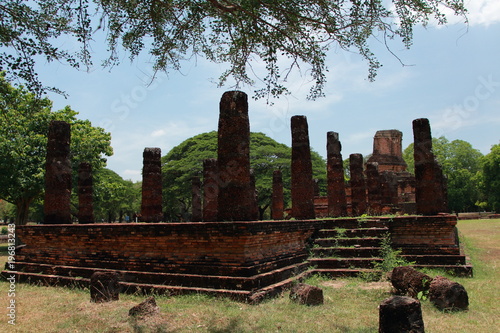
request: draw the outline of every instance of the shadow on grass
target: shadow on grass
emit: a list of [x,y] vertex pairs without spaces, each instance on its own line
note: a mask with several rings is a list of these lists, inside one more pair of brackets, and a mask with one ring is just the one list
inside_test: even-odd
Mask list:
[[241,325],[241,319],[239,318],[231,318],[227,324],[223,327],[212,327],[212,325],[210,325],[207,329],[208,332],[213,333],[227,333],[240,332],[244,331],[244,330]]

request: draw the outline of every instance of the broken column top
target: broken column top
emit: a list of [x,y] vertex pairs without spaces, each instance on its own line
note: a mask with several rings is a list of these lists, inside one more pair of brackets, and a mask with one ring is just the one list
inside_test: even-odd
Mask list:
[[330,131],[328,132],[327,133],[327,155],[338,155],[341,153],[342,145],[341,147],[341,143],[339,140],[339,133],[331,131]]
[[402,156],[402,132],[398,130],[393,129],[391,130],[383,130],[377,131],[374,137],[372,156],[368,159],[368,163],[378,163],[380,172],[387,171],[392,171],[397,172],[406,171],[407,165]]
[[149,148],[145,148],[143,154],[143,158],[153,158],[157,159],[159,156],[161,159],[161,150],[162,149],[154,147],[156,148],[147,147]]

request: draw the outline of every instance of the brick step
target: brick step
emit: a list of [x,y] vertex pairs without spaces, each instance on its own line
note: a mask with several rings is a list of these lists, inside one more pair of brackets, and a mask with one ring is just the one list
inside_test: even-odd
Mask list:
[[462,255],[403,255],[401,256],[409,262],[414,262],[415,264],[426,265],[464,265],[467,263],[466,257]]
[[347,219],[325,219],[324,221],[323,228],[327,229],[342,228],[348,229],[363,228],[370,228],[374,227],[381,228],[386,227],[387,222],[379,219],[368,219],[352,218]]
[[380,252],[380,247],[326,247],[324,248],[311,248],[314,257],[328,257],[347,258],[360,257],[364,258],[375,257],[379,256]]
[[[180,286],[159,284],[143,283],[120,281],[121,291],[123,293],[157,294],[173,296],[194,293],[198,293],[210,295],[227,297],[234,300],[252,303],[257,303],[268,297],[272,297],[291,287],[296,281],[300,281],[308,277],[313,271],[309,270],[272,284],[259,289],[251,290],[238,290],[209,288]],[[86,288],[90,287],[90,278],[62,276],[46,274],[21,272],[17,271],[2,271],[1,274],[5,277],[16,276],[16,281],[33,284],[47,286],[60,286]]]
[[351,268],[355,269],[360,268],[373,268],[375,262],[382,262],[382,258],[310,258],[309,261],[310,265],[317,269],[328,269]]
[[[123,293],[141,293],[148,294],[153,293],[171,295],[179,295],[193,293],[200,293],[218,296],[223,296],[240,301],[246,301],[252,293],[250,291],[207,288],[160,285],[141,283],[124,282],[120,281],[119,284]],[[15,281],[47,286],[63,286],[83,288],[90,288],[90,278],[71,277],[43,274],[29,273],[13,271],[2,271],[2,276],[17,276]]]
[[402,255],[422,255],[426,256],[439,255],[464,255],[460,251],[460,246],[438,247],[429,245],[427,246],[401,246],[397,249],[401,250]]
[[21,272],[56,276],[77,278],[77,277],[89,279],[95,271],[112,271],[118,273],[121,281],[134,283],[193,287],[222,289],[253,290],[261,288],[264,286],[270,285],[294,276],[307,269],[309,263],[305,262],[284,267],[249,277],[220,276],[208,275],[186,274],[114,270],[110,269],[92,268],[26,263],[20,262],[16,263],[16,269]]
[[157,294],[162,295],[175,296],[196,293],[215,296],[221,296],[229,298],[236,301],[241,301],[243,302],[248,300],[252,293],[251,291],[239,290],[217,289],[212,288],[190,287],[161,285],[126,282],[120,282],[120,286],[122,287],[122,292],[126,293]]
[[342,229],[322,229],[318,231],[317,238],[356,238],[373,237],[377,237],[382,238],[384,234],[388,232],[389,229],[384,227],[380,228],[372,227],[374,228],[364,228]]
[[318,238],[313,242],[321,247],[336,247],[343,246],[345,247],[350,246],[354,246],[358,245],[362,247],[376,247],[380,245],[382,238],[374,237],[368,237],[364,238]]
[[294,283],[305,280],[308,277],[314,273],[314,270],[307,270],[297,275],[284,280],[274,284],[264,287],[258,290],[254,291],[247,301],[252,304],[255,304],[260,302],[266,298],[269,298],[277,295],[290,288]]
[[[182,265],[158,259],[145,262],[138,260],[129,260],[125,259],[114,260],[92,259],[86,259],[82,261],[75,260],[71,261],[64,258],[59,258],[49,261],[41,262],[38,264],[46,264],[52,266],[79,266],[89,267],[95,270],[107,269],[114,270],[122,270],[125,266],[131,271],[147,272],[180,274],[184,275],[188,274],[209,276],[214,275],[214,271],[219,276],[251,277],[262,272],[268,272],[288,266],[300,264],[307,260],[308,256],[305,252],[302,254],[298,254],[277,259],[271,261],[254,264],[250,263],[247,265],[221,265],[211,262],[205,262],[200,259],[198,262],[190,262],[186,265]],[[18,255],[19,262],[24,262],[24,257]]]

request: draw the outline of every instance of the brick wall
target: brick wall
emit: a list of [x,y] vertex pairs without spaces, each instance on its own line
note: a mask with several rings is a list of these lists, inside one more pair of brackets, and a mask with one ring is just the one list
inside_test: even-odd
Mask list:
[[440,216],[407,216],[397,217],[389,220],[388,226],[393,246],[397,248],[402,248],[404,252],[411,253],[412,249],[417,250],[422,253],[433,254],[459,254],[460,252],[456,228],[457,220],[456,216],[452,215],[444,215]]
[[[328,222],[341,223],[343,219],[325,220],[241,222],[171,223],[56,225],[21,226],[16,229],[17,236],[28,245],[17,252],[16,261],[42,264],[94,268],[104,268],[135,271],[248,277],[304,261],[307,259],[306,242],[314,231],[325,226]],[[456,216],[445,216],[407,216],[382,219],[389,228],[393,246],[402,249],[405,254],[460,254],[456,232]]]
[[63,225],[42,225],[17,227],[16,233],[26,245],[18,254],[17,261],[83,267],[89,267],[144,271],[239,276],[249,276],[305,259],[305,243],[314,230],[317,221],[282,221],[284,222],[180,223]]

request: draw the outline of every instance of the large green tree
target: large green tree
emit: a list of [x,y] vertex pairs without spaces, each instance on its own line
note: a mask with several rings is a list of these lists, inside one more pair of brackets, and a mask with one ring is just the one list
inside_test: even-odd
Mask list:
[[[481,193],[479,185],[482,153],[467,142],[462,140],[456,140],[450,141],[443,136],[439,138],[433,138],[433,150],[437,160],[441,164],[444,174],[447,178],[448,190],[448,203],[450,211],[459,212],[472,211],[477,210],[476,202],[479,200]],[[404,150],[403,157],[408,165],[408,170],[413,173],[414,169],[413,142]]]
[[132,221],[133,216],[140,211],[141,195],[140,186],[129,180],[125,180],[115,172],[106,168],[102,168],[95,173],[94,178],[94,213],[96,221],[115,222],[113,221],[124,222],[126,215]]
[[112,156],[112,149],[110,145],[111,136],[101,128],[92,126],[88,120],[81,120],[76,118],[78,113],[68,107],[56,112],[51,112],[52,102],[47,99],[38,99],[35,95],[22,87],[13,88],[1,74],[0,79],[0,198],[16,205],[16,223],[21,225],[26,223],[28,217],[29,205],[44,191],[45,163],[48,127],[51,120],[64,120],[71,124],[72,133],[71,146],[71,156],[73,168],[77,169],[79,163],[83,161],[90,162],[95,170],[103,167],[106,162],[105,156]]
[[[200,134],[186,140],[169,151],[162,159],[163,186],[166,216],[170,220],[189,220],[191,211],[191,177],[198,176],[202,178],[203,160],[217,157],[217,132],[213,131],[206,133]],[[250,136],[250,162],[255,176],[258,195],[258,204],[261,218],[265,217],[264,213],[271,203],[273,170],[278,169],[282,170],[286,205],[290,200],[290,178],[291,148],[272,139],[262,133],[256,133],[252,132]],[[312,150],[313,177],[319,180],[320,190],[324,195],[326,187],[326,161],[317,153]]]
[[[356,52],[366,59],[369,67],[368,76],[373,80],[380,65],[369,44],[378,38],[387,44],[387,39],[399,39],[407,49],[412,43],[414,27],[434,20],[441,24],[446,23],[446,13],[465,16],[464,0],[372,0],[368,1],[350,0],[155,0],[144,1],[132,0],[0,0],[0,68],[21,79],[40,91],[44,88],[36,78],[35,64],[37,59],[48,61],[58,60],[69,63],[72,67],[89,66],[92,42],[96,31],[106,33],[109,53],[104,62],[104,66],[115,66],[122,58],[118,53],[123,47],[134,60],[143,50],[150,53],[155,70],[179,70],[184,62],[199,56],[226,67],[218,80],[222,86],[230,76],[239,84],[261,84],[255,92],[258,97],[287,93],[286,82],[290,72],[295,70],[311,77],[313,84],[310,93],[311,98],[322,97],[327,68],[325,61],[329,49],[333,47]],[[71,38],[81,48],[63,49],[61,37]],[[264,74],[255,76],[259,61],[265,65]]]
[[500,212],[500,143],[492,146],[490,153],[484,156],[482,160],[482,177],[481,186],[484,192],[485,196],[485,201],[488,207],[497,212]]
[[10,222],[14,217],[15,213],[15,207],[11,204],[5,201],[0,199],[0,223],[4,223],[6,224]]

